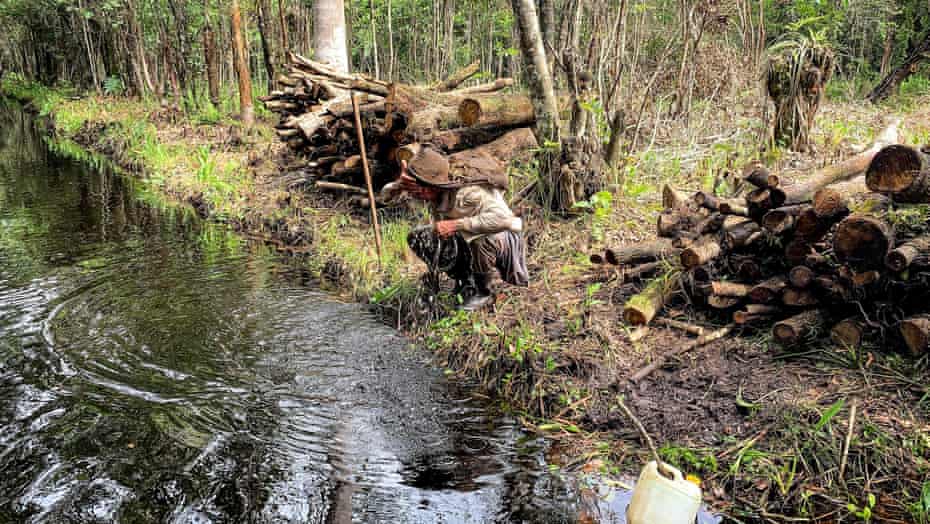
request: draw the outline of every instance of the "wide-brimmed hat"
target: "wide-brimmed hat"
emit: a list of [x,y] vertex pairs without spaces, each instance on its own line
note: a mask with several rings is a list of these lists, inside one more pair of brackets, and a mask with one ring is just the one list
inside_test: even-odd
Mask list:
[[419,182],[425,185],[447,189],[452,189],[475,184],[485,184],[506,189],[508,185],[506,167],[489,155],[482,152],[468,151],[454,155],[455,162],[451,162],[448,158],[435,149],[428,147],[420,147],[408,161],[407,172]]
[[459,187],[449,178],[449,163],[446,157],[434,149],[427,147],[421,147],[407,163],[407,172],[419,182],[425,185],[444,188]]

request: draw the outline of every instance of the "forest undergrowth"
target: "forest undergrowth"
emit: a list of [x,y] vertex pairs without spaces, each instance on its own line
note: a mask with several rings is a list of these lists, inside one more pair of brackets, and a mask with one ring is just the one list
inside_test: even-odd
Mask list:
[[[930,432],[924,422],[930,412],[926,356],[915,361],[877,347],[844,348],[818,344],[795,353],[780,352],[764,332],[742,332],[686,355],[634,386],[627,378],[656,355],[687,341],[687,334],[655,326],[643,340],[633,343],[620,317],[623,302],[635,291],[616,270],[592,265],[587,257],[595,251],[642,241],[654,235],[654,217],[661,207],[658,189],[666,182],[680,189],[726,189],[728,175],[759,159],[784,179],[802,180],[805,173],[867,147],[888,116],[902,116],[903,143],[930,143],[930,112],[926,90],[906,83],[901,95],[877,107],[861,102],[852,84],[834,79],[814,129],[814,152],[801,154],[763,145],[765,111],[758,91],[749,87],[723,103],[695,103],[687,120],[663,117],[661,103],[644,120],[643,142],[611,177],[606,191],[594,195],[574,217],[556,217],[525,204],[519,208],[528,224],[529,266],[534,282],[527,288],[500,287],[494,309],[474,315],[456,311],[446,282],[437,293],[423,279],[425,268],[405,247],[408,228],[427,219],[423,209],[382,212],[386,251],[379,265],[367,219],[335,197],[308,190],[294,160],[274,137],[267,116],[249,130],[223,110],[185,115],[163,108],[156,102],[113,97],[79,97],[66,90],[52,90],[7,76],[1,90],[50,118],[56,139],[104,154],[169,197],[192,204],[199,213],[303,258],[326,284],[349,298],[371,303],[386,319],[433,351],[451,379],[477,382],[531,428],[555,441],[549,459],[555,471],[625,477],[636,474],[646,451],[618,406],[623,397],[659,444],[662,458],[701,479],[707,501],[735,522],[930,522]],[[708,327],[722,325],[722,320],[694,312],[679,300],[666,315]],[[516,190],[533,179],[533,165],[515,166],[511,176]]]

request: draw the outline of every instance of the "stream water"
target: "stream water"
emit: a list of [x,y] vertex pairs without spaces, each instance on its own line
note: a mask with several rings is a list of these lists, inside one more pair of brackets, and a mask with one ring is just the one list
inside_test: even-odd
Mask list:
[[0,107],[0,522],[94,523],[99,522],[256,523],[301,522],[574,522],[578,520],[577,498],[545,464],[542,441],[524,435],[513,421],[474,399],[468,387],[448,380],[396,332],[380,324],[358,305],[340,303],[314,288],[294,265],[260,247],[247,245],[221,227],[201,222],[182,209],[159,206],[129,179],[56,155],[43,140],[32,119],[17,108]]

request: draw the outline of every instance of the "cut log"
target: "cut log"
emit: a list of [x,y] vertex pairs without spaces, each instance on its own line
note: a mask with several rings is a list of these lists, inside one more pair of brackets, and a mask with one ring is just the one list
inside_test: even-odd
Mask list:
[[868,331],[870,331],[862,317],[856,316],[842,320],[832,327],[830,332],[831,340],[836,344],[848,348],[857,348],[861,346],[866,337]]
[[761,304],[747,304],[743,310],[735,311],[732,316],[735,324],[744,325],[760,321],[768,320],[781,312],[780,308],[776,306],[765,305]]
[[601,265],[605,263],[605,262],[604,258],[602,254],[594,253],[589,256],[589,261],[593,264],[597,265]]
[[604,255],[605,260],[612,265],[623,265],[634,264],[678,256],[681,250],[673,247],[670,240],[661,239],[652,241],[639,243],[620,248],[606,249]]
[[816,335],[819,330],[823,328],[824,319],[820,310],[812,309],[798,314],[775,324],[772,331],[773,337],[776,342],[784,346],[794,346]]
[[847,199],[843,194],[834,189],[828,187],[819,190],[814,194],[812,208],[815,214],[820,218],[826,218],[835,219],[838,217],[844,217],[849,214]]
[[738,203],[731,201],[721,201],[719,204],[719,211],[724,214],[745,217],[749,217],[749,210],[747,207],[739,205]]
[[728,250],[746,247],[751,245],[764,237],[760,226],[755,222],[750,220],[728,229],[724,235],[724,244]]
[[469,96],[460,102],[458,108],[458,116],[465,126],[500,126],[504,127],[527,126],[532,125],[535,121],[535,115],[532,101],[528,96],[491,93]]
[[714,295],[723,297],[740,298],[747,297],[754,286],[728,281],[709,281],[711,282],[701,283],[698,287],[701,292],[706,295]]
[[762,268],[754,255],[736,254],[731,254],[728,259],[728,262],[731,272],[737,275],[740,279],[756,282],[763,278],[763,273]]
[[714,211],[719,210],[719,201],[717,197],[710,193],[702,191],[694,193],[693,200],[698,206]]
[[653,275],[663,267],[663,262],[649,262],[632,267],[623,269],[621,273],[620,281],[623,283],[642,279]]
[[840,223],[833,237],[833,247],[835,256],[841,262],[864,268],[880,267],[884,262],[885,256],[894,245],[894,231],[888,223],[870,216],[862,215],[851,215]]
[[852,295],[848,287],[843,284],[833,277],[823,275],[815,277],[812,287],[819,290],[824,298],[828,301],[834,303],[846,303],[852,300]]
[[794,228],[797,217],[806,206],[798,205],[793,205],[776,208],[766,212],[762,219],[762,226],[771,233],[777,235],[792,231]]
[[926,315],[921,315],[908,318],[899,322],[899,329],[903,339],[912,356],[920,356],[926,353],[930,344],[930,316]]
[[660,276],[650,281],[640,293],[630,298],[624,306],[623,317],[626,322],[632,325],[647,325],[656,315],[660,311],[678,283],[677,272]]
[[805,288],[811,284],[817,276],[813,269],[806,266],[794,266],[788,273],[788,282],[794,287],[800,289]]
[[812,245],[803,238],[795,237],[785,247],[785,260],[788,265],[791,266],[803,264],[808,255],[815,253]]
[[891,194],[895,201],[909,203],[930,203],[930,156],[915,148],[903,145],[892,145],[879,151],[870,164],[866,173],[866,184],[869,189],[878,193]]
[[776,276],[758,284],[752,288],[749,294],[750,301],[757,304],[769,304],[780,303],[782,294],[787,286],[787,280],[782,276]]
[[792,287],[786,287],[782,295],[782,303],[787,306],[796,307],[809,307],[820,303],[814,293],[809,289],[800,289]]
[[682,266],[686,269],[690,269],[707,263],[716,258],[723,252],[720,243],[707,236],[699,241],[694,245],[683,250],[680,255],[680,259]]
[[667,184],[664,184],[662,190],[662,199],[663,207],[668,210],[677,210],[687,206],[688,199],[687,195],[683,192],[676,190]]
[[494,141],[507,132],[507,128],[496,127],[484,128],[465,127],[467,128],[454,129],[440,132],[433,135],[429,138],[429,143],[441,151],[448,153],[452,153],[479,146]]
[[666,210],[659,214],[657,220],[657,236],[665,238],[671,238],[675,237],[681,232],[683,220],[681,214],[675,211]]
[[779,178],[775,175],[771,174],[768,169],[760,165],[754,165],[750,170],[744,179],[749,183],[760,189],[774,188],[778,186],[779,182]]
[[786,190],[786,202],[790,204],[800,203],[810,200],[816,191],[827,186],[853,177],[865,171],[876,154],[883,148],[898,141],[898,127],[901,119],[894,119],[879,135],[870,148],[842,162],[819,169],[810,175],[804,182],[796,184]]
[[923,236],[915,238],[904,243],[892,250],[886,255],[885,264],[891,270],[897,272],[901,272],[907,269],[912,265],[926,266],[930,266],[930,236]]

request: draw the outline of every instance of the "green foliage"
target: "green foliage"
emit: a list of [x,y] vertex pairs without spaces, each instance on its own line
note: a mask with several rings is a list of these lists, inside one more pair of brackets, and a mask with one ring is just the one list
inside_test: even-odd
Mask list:
[[600,191],[591,196],[589,200],[576,202],[573,207],[577,209],[583,209],[591,212],[592,220],[592,237],[597,241],[603,241],[604,237],[604,229],[610,217],[612,208],[613,194],[608,191]]
[[686,471],[695,472],[705,475],[716,473],[719,467],[718,462],[715,456],[712,452],[706,452],[668,444],[658,449],[660,457],[665,461],[679,469]]
[[105,79],[103,83],[103,91],[106,96],[115,96],[124,94],[126,88],[121,78],[117,76],[110,76]]
[[876,498],[874,494],[869,493],[861,508],[854,503],[849,503],[846,508],[854,515],[859,518],[863,522],[867,523],[871,522],[876,502]]

